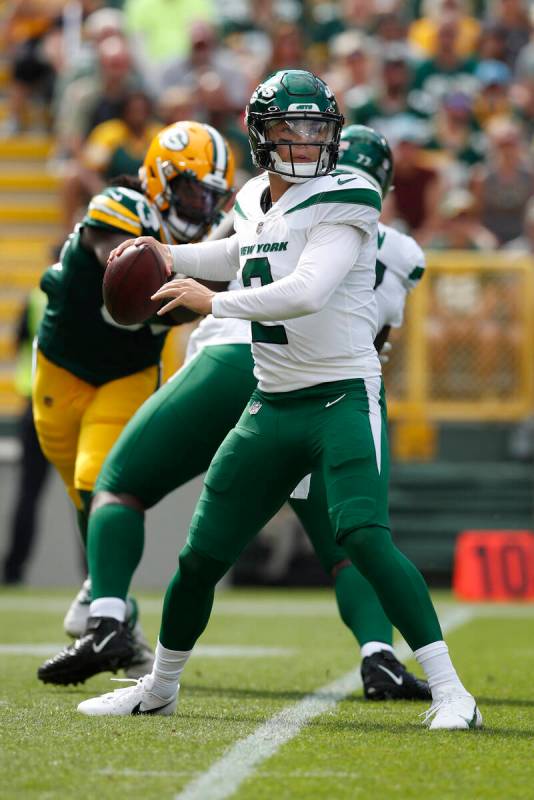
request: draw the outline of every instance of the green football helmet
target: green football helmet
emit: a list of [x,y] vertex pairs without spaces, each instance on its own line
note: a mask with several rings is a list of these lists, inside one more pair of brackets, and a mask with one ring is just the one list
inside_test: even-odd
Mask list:
[[[323,81],[312,73],[304,70],[291,69],[279,71],[270,76],[256,88],[246,109],[245,116],[254,165],[282,176],[287,182],[298,183],[332,172],[336,165],[341,131],[344,120],[332,91]],[[303,147],[317,149],[316,159],[309,159],[309,149],[303,152]]]
[[371,178],[381,190],[383,198],[385,197],[390,188],[393,176],[393,156],[387,140],[380,134],[371,128],[361,125],[351,125],[342,130],[339,148],[338,168],[355,172],[360,172]]

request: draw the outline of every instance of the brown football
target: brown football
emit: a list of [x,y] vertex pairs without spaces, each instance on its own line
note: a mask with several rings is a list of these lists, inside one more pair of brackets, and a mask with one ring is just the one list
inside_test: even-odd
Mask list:
[[146,244],[139,247],[131,246],[127,248],[107,266],[103,281],[103,296],[106,307],[115,321],[123,325],[130,325],[144,322],[156,313],[162,302],[153,302],[150,297],[168,280],[164,263],[158,251]]

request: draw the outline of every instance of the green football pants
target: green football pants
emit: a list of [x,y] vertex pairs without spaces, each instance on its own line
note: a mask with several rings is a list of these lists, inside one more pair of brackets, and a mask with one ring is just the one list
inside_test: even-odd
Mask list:
[[337,541],[345,547],[353,563],[371,584],[390,619],[414,650],[443,638],[425,582],[415,567],[392,543],[389,528],[387,501],[388,475],[387,437],[380,408],[380,379],[356,379],[320,385],[304,390],[280,394],[268,394],[256,389],[237,425],[225,439],[210,465],[191,525],[187,544],[179,558],[179,568],[169,586],[165,597],[160,636],[161,643],[169,649],[190,650],[209,621],[216,584],[255,534],[280,508],[297,482],[309,472],[318,472],[323,481],[331,526]]
[[190,528],[189,543],[194,550],[217,560],[233,563],[247,544],[281,507],[295,486],[306,474],[317,470],[323,478],[331,525],[338,543],[351,531],[363,527],[378,526],[389,529],[387,501],[389,467],[388,462],[387,433],[383,424],[380,406],[380,378],[366,382],[359,379],[333,382],[289,393],[268,394],[256,389],[236,426],[228,435],[211,462]]
[[[169,493],[207,469],[219,445],[238,420],[256,385],[250,347],[244,344],[208,346],[146,402],[133,417],[108,455],[96,485],[96,490],[133,495],[148,509]],[[373,640],[392,643],[392,627],[368,581],[348,562],[345,550],[337,544],[332,533],[325,490],[321,477],[317,472],[312,478],[309,499],[289,501],[306,531],[325,571],[335,577],[336,598],[342,618],[361,644]],[[89,561],[94,597],[126,596],[131,579],[141,557],[144,543],[144,527],[141,515],[124,505],[103,506],[91,514],[89,526]]]

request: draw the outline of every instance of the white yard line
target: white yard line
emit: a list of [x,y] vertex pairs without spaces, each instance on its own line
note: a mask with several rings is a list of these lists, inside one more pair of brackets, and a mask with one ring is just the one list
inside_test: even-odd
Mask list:
[[[282,657],[293,656],[297,651],[293,648],[270,647],[265,646],[231,645],[198,645],[193,655],[200,658],[249,658]],[[25,656],[34,656],[45,657],[54,655],[64,647],[66,643],[53,643],[31,644],[24,643],[0,644],[0,655]]]
[[[342,676],[337,680],[318,689],[295,704],[287,706],[247,737],[238,741],[217,761],[203,774],[188,784],[183,791],[175,796],[175,800],[223,800],[232,796],[263,762],[270,758],[286,743],[297,736],[303,727],[313,719],[330,710],[361,686],[359,667]],[[459,607],[442,616],[441,622],[443,631],[447,632],[464,625],[476,616],[476,611],[468,607]],[[411,655],[411,649],[404,643],[395,650],[400,659],[404,659]]]

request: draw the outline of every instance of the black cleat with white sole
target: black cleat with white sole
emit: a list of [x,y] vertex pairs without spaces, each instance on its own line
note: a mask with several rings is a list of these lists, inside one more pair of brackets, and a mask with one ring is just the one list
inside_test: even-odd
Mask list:
[[110,617],[93,617],[88,620],[85,634],[53,657],[44,662],[38,670],[38,678],[45,683],[65,685],[82,683],[92,676],[105,671],[115,672],[121,668],[127,667],[131,662],[135,652],[132,632],[128,625]]
[[427,682],[418,678],[407,670],[405,666],[389,651],[383,650],[363,659],[361,665],[361,674],[365,697],[370,700],[431,700],[431,693]]

